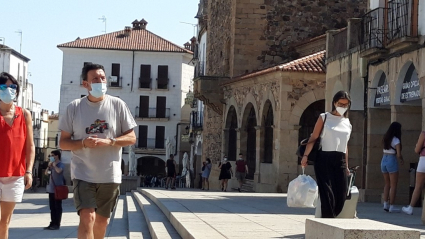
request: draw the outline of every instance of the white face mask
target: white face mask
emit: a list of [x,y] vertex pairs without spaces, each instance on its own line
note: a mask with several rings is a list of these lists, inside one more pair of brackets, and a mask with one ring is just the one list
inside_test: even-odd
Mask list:
[[16,97],[16,89],[13,89],[9,87],[4,90],[0,90],[0,100],[4,102],[6,104],[10,104]]
[[91,86],[92,90],[88,92],[94,97],[97,98],[103,97],[105,94],[107,90],[107,86],[106,83],[92,83]]
[[348,109],[349,108],[337,107],[336,106],[336,110],[342,117],[344,114]]
[[52,156],[49,158],[50,162],[55,162],[55,158]]

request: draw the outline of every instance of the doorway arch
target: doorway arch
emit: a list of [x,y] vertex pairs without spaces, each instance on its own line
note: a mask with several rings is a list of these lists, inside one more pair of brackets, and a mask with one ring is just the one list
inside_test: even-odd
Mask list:
[[[299,130],[298,139],[298,146],[302,139],[304,139],[310,137],[310,134],[313,132],[315,124],[316,124],[317,120],[321,113],[325,112],[325,100],[319,100],[309,105],[304,111],[301,116],[299,124],[301,126]],[[300,164],[301,160],[302,159],[298,158],[298,164]]]
[[166,176],[165,171],[165,162],[161,159],[157,157],[153,156],[146,156],[137,159],[137,174],[140,175],[149,175],[161,177],[165,177]]
[[241,153],[243,148],[245,153],[243,155],[246,160],[248,168],[248,173],[246,177],[248,179],[254,179],[254,175],[256,168],[256,144],[257,134],[256,130],[257,124],[257,119],[255,109],[253,103],[248,103],[245,109],[243,116],[243,123],[241,133]]
[[225,132],[225,151],[228,157],[228,160],[233,161],[235,161],[237,157],[237,131],[236,131],[238,127],[236,110],[234,106],[231,106],[229,109],[226,121],[226,125],[225,127],[227,132]]

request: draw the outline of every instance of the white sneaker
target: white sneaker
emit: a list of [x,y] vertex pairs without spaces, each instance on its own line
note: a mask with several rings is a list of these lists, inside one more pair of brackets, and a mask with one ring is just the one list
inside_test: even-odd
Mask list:
[[390,205],[389,210],[390,213],[400,213],[400,209],[395,207],[394,205]]
[[411,207],[410,205],[406,207],[402,207],[402,211],[407,214],[410,215],[414,214],[413,213],[413,207]]
[[388,202],[384,202],[384,204],[383,209],[388,212],[389,210],[389,203]]

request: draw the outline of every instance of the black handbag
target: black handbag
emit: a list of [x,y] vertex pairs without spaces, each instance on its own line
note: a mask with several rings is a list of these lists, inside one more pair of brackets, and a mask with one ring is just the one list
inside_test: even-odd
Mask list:
[[[323,126],[320,133],[318,138],[316,140],[311,151],[308,156],[308,164],[313,164],[316,159],[317,156],[319,151],[321,150],[321,135],[327,118],[327,114],[325,112],[325,117],[324,121]],[[300,159],[301,160],[304,155],[306,148],[308,142],[310,138],[306,138],[301,141],[296,153],[296,154]]]

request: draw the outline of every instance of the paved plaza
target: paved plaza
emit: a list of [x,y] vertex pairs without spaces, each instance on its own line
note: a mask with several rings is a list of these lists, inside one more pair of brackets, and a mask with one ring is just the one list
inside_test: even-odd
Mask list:
[[[153,202],[161,202],[173,216],[173,220],[178,220],[195,235],[195,238],[305,238],[305,218],[313,218],[314,209],[287,208],[286,203],[286,194],[274,194],[222,192],[181,189],[174,191],[162,189],[143,189],[147,198],[156,198],[153,200],[147,199],[152,207],[156,207]],[[12,218],[10,229],[10,239],[18,239],[35,238],[39,239],[62,238],[77,238],[78,217],[73,206],[73,199],[68,199],[63,202],[64,211],[60,230],[54,231],[42,230],[50,221],[47,193],[33,193],[29,192],[25,194],[23,202],[17,205],[15,212]],[[358,203],[358,217],[362,219],[369,219],[401,226],[417,229],[421,231],[421,238],[425,238],[425,227],[421,221],[421,208],[415,208],[413,217],[400,213],[388,213],[383,211],[381,205],[376,203]],[[132,217],[130,225],[140,225],[140,228],[146,227],[146,221],[140,217],[134,217],[133,211],[129,214],[126,200],[130,198],[122,196],[108,228],[106,238],[129,238],[129,223],[128,216]],[[205,225],[208,225],[209,233],[205,234]],[[143,213],[139,209],[136,213]]]

